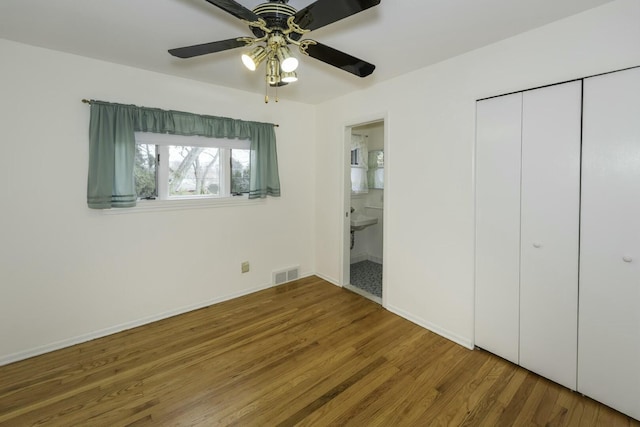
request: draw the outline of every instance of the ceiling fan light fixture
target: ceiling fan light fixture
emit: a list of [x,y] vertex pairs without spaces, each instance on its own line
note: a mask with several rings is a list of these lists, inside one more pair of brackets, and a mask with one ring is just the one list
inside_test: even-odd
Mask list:
[[266,49],[262,46],[257,46],[252,50],[248,53],[244,53],[242,56],[242,61],[245,66],[251,71],[255,71],[262,61],[267,57],[267,53]]
[[281,73],[281,81],[286,83],[290,83],[295,82],[298,80],[297,74],[293,71],[289,72],[285,72]]
[[290,50],[286,45],[282,45],[276,49],[276,54],[280,62],[281,66],[283,72],[292,72],[296,70],[298,66],[298,60],[292,56]]
[[[241,55],[242,63],[250,70],[255,71],[264,61],[266,70],[265,80],[266,86],[265,102],[268,102],[268,92],[269,86],[277,88],[298,80],[295,72],[299,64],[298,59],[292,56],[289,45],[297,46],[301,53],[360,77],[366,77],[374,71],[374,65],[311,39],[301,40],[307,33],[364,11],[379,4],[382,0],[346,0],[342,2],[335,0],[312,0],[307,6],[300,10],[288,5],[289,0],[265,0],[251,11],[237,2],[240,0],[207,0],[207,2],[221,9],[248,24],[253,37],[238,37],[220,41],[200,44],[169,50],[170,55],[180,58],[190,58],[207,54],[243,47],[248,50]],[[335,3],[342,3],[339,7]]]

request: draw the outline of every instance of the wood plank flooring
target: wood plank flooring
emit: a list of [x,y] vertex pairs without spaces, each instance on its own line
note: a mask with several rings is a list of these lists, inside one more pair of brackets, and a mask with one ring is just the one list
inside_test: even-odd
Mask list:
[[483,351],[470,351],[382,309],[379,305],[315,277],[311,277],[223,303],[20,362],[0,367],[0,426],[52,425],[56,426],[227,425],[252,426],[314,426],[337,425],[370,426],[627,426],[640,427],[640,423],[611,409]]

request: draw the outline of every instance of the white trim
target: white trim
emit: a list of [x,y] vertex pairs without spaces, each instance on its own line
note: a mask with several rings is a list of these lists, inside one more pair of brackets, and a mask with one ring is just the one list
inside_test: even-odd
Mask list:
[[[50,352],[92,340],[168,318],[206,307],[253,293],[270,288],[275,287],[272,283],[248,289],[203,302],[183,307],[122,324],[37,347],[27,350],[3,356],[0,356],[0,366],[5,365]],[[458,344],[473,351],[473,342],[457,335],[416,317],[394,306],[383,307],[393,313]],[[301,274],[299,279],[315,276],[333,285],[347,289],[380,304],[381,300],[374,296],[362,294],[359,289],[347,284],[343,286],[335,279],[316,272]]]
[[219,181],[219,190],[220,194],[229,195],[231,194],[231,177],[232,173],[231,166],[231,150],[227,149],[219,150],[219,162],[220,166]]
[[383,265],[382,278],[382,305],[385,309],[388,303],[389,287],[389,266],[392,264],[389,262],[391,254],[389,247],[389,215],[390,211],[389,206],[390,195],[393,196],[392,185],[392,180],[390,179],[391,165],[390,161],[393,157],[391,145],[391,123],[390,114],[387,110],[383,117],[383,135],[384,165],[385,165],[383,173],[384,185],[382,196],[382,229],[383,239],[382,258],[379,262]]
[[312,274],[328,282],[333,285],[337,286],[338,287],[343,287],[340,283],[340,281],[334,278],[332,278],[316,272]]
[[478,101],[476,101],[475,108],[473,109],[474,115],[474,125],[472,139],[473,143],[472,146],[473,151],[471,161],[471,176],[472,200],[471,212],[473,220],[473,241],[472,245],[473,275],[472,284],[473,288],[472,292],[473,302],[471,312],[472,345],[475,347],[476,330],[476,323],[475,319],[476,311],[476,304],[477,288],[476,290],[477,266],[476,258],[477,250],[476,248],[477,244],[477,191],[476,187],[477,183],[476,175],[477,171],[477,128],[478,124],[477,117],[477,109]]
[[164,200],[139,200],[134,208],[120,208],[104,209],[100,211],[101,214],[108,215],[133,214],[138,213],[160,211],[166,211],[215,208],[235,206],[247,206],[267,203],[265,199],[250,199],[246,195],[238,196],[215,198],[191,198]]
[[353,264],[364,261],[370,261],[379,264],[383,264],[383,258],[375,256],[371,254],[367,253],[361,253],[359,254],[351,255],[350,262],[350,264]]
[[169,146],[165,145],[159,145],[157,148],[157,157],[156,170],[157,200],[168,200],[169,188]]
[[350,226],[352,198],[363,198],[365,195],[355,194],[352,192],[350,159],[351,151],[351,136],[352,128],[349,124],[342,127],[343,137],[341,149],[342,153],[341,164],[341,183],[342,189],[341,193],[342,199],[342,208],[339,221],[340,227],[339,242],[341,243],[339,249],[339,275],[340,279],[336,282],[341,286],[350,282],[350,266],[351,250],[350,241],[351,237],[350,230]]
[[[0,366],[5,365],[50,352],[86,342],[154,322],[196,310],[263,290],[270,288],[275,287],[272,283],[267,284],[237,292],[195,304],[171,310],[165,312],[129,322],[70,338],[62,340],[27,350],[2,356],[0,356]],[[300,279],[314,275],[310,273],[305,275],[300,275]]]
[[350,257],[350,264],[352,264],[368,260],[368,254],[366,253],[362,253],[358,254],[352,254]]
[[368,254],[367,256],[367,260],[378,264],[383,264],[383,258]]
[[472,341],[468,339],[441,328],[434,324],[414,316],[396,307],[390,305],[384,308],[416,324],[435,333],[468,349],[473,350],[474,346]]

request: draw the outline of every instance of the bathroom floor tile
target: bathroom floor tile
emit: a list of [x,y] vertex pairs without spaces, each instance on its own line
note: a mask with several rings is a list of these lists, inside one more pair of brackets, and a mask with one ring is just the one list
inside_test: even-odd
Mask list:
[[350,265],[350,283],[354,286],[378,297],[382,297],[382,265],[371,261],[362,261]]

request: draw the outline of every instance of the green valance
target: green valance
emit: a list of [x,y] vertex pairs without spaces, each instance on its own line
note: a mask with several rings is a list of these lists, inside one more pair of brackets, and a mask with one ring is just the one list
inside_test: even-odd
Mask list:
[[234,119],[127,105],[92,100],[89,135],[89,168],[87,198],[88,207],[96,209],[102,209],[114,207],[134,207],[136,202],[134,175],[135,141],[134,132],[167,133],[188,136],[200,136],[217,138],[250,139],[251,167],[249,198],[263,198],[267,196],[280,196],[275,133],[273,124],[245,121]]

